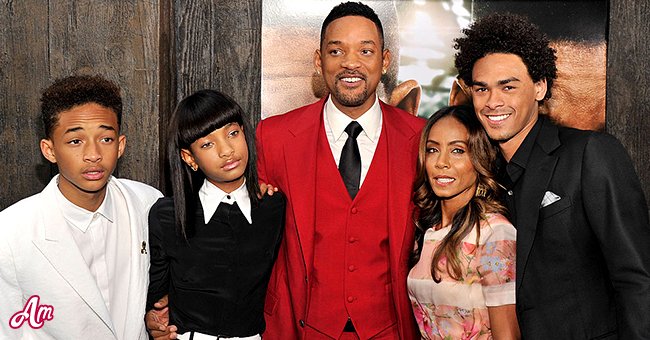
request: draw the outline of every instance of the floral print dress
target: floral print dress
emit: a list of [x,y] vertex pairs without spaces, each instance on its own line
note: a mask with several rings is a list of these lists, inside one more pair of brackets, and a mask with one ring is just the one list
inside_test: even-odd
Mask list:
[[[451,278],[444,270],[436,272],[442,279],[440,283],[433,282],[430,269],[434,251],[450,230],[449,226],[436,230],[431,228],[426,231],[422,253],[419,261],[411,270],[408,277],[408,290],[413,310],[423,339],[492,339],[487,307],[515,304],[515,259],[516,231],[512,224],[501,214],[489,214],[486,221],[482,221],[480,227],[480,239],[477,247],[476,242],[476,229],[469,233],[462,243],[460,258],[462,265],[462,278],[458,281]],[[445,257],[439,261],[440,268],[446,268]]]

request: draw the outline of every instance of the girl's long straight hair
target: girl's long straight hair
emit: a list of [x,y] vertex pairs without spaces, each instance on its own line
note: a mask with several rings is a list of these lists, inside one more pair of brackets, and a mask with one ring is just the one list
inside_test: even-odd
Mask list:
[[[448,116],[455,119],[468,129],[468,149],[473,167],[477,172],[477,184],[488,190],[484,196],[474,195],[467,204],[456,212],[452,219],[451,228],[434,253],[431,268],[431,275],[435,282],[441,282],[441,276],[436,273],[440,270],[445,270],[451,278],[458,280],[462,278],[462,271],[459,253],[463,239],[475,228],[477,233],[476,241],[478,245],[480,234],[480,221],[486,219],[486,213],[504,213],[505,209],[498,199],[502,189],[495,180],[493,173],[496,156],[496,148],[490,141],[471,107],[467,106],[451,106],[440,109],[430,117],[422,133],[419,145],[419,149],[413,200],[417,208],[416,229],[416,246],[411,257],[410,265],[414,266],[418,261],[421,255],[426,230],[442,222],[441,199],[436,196],[429,183],[429,179],[426,170],[426,144],[431,128],[441,119]],[[437,268],[442,257],[446,257],[446,268]]]
[[247,144],[248,154],[248,161],[244,174],[247,188],[252,205],[256,206],[258,202],[259,183],[257,177],[255,143],[255,135],[248,118],[238,104],[228,96],[218,91],[206,89],[198,91],[183,99],[177,106],[170,120],[166,155],[173,197],[177,230],[182,237],[187,240],[192,234],[196,208],[198,199],[198,192],[206,177],[202,170],[194,171],[181,159],[181,149],[190,149],[190,145],[200,138],[205,136],[229,123],[237,123],[242,127]]

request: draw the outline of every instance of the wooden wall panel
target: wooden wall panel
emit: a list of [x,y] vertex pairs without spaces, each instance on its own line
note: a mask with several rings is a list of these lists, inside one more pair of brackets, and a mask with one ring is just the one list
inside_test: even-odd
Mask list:
[[49,83],[48,42],[48,14],[47,1],[4,1],[0,2],[0,77],[0,210],[20,199],[40,191],[50,179],[51,171],[49,163],[41,156],[39,144],[43,131],[39,113],[40,106],[38,100],[41,90]]
[[167,176],[166,155],[166,147],[168,132],[168,123],[176,102],[177,94],[177,83],[175,38],[174,0],[161,0],[159,8],[159,81],[158,87],[159,101],[159,155],[158,159],[159,167],[159,189],[166,194],[172,194],[166,190],[171,186],[166,176]]
[[617,137],[625,145],[633,160],[645,192],[646,200],[650,200],[650,132],[650,70],[647,66],[650,62],[650,23],[647,19],[650,15],[650,2],[633,0],[610,0],[610,10],[607,73],[607,101],[606,130]]
[[201,0],[191,1],[175,0],[175,40],[177,75],[177,101],[197,90],[207,88],[215,89],[228,94],[236,100],[246,112],[249,112],[254,123],[260,120],[261,56],[261,0],[238,1],[222,0]]
[[261,86],[261,32],[262,2],[257,0],[237,1],[220,0],[215,2],[213,9],[213,21],[220,24],[215,29],[216,33],[214,37],[214,62],[212,66],[213,73],[212,82],[216,88],[229,94],[241,105],[245,112],[250,114],[252,126],[256,126],[261,116],[261,102],[260,98]]

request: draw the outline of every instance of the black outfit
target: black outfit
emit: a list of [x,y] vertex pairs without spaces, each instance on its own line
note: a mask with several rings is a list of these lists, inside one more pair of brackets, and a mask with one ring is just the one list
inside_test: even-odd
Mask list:
[[522,181],[519,181],[526,169],[529,158],[542,125],[542,119],[539,119],[528,134],[509,162],[506,161],[501,154],[498,155],[497,162],[497,176],[498,180],[506,189],[502,198],[502,202],[505,202],[508,210],[507,218],[516,228],[517,224],[516,219],[517,218],[514,194],[515,191],[520,191]]
[[[631,160],[622,145],[612,135],[557,126],[544,116],[540,116],[538,121],[501,173],[509,193],[506,200],[511,210],[513,223],[517,229],[517,265],[516,272],[517,314],[522,336],[527,339],[650,339],[650,318],[647,313],[650,299],[650,228],[646,201]],[[546,196],[557,200],[542,200]]]
[[159,199],[149,213],[149,225],[151,258],[150,281],[147,302],[147,310],[151,309],[154,303],[164,295],[169,293],[169,310],[170,324],[177,325],[179,334],[192,331],[218,336],[233,337],[244,337],[262,333],[265,329],[263,309],[267,287],[281,237],[284,223],[285,199],[281,193],[276,193],[272,196],[265,195],[257,207],[252,206],[251,213],[253,225],[249,224],[236,203],[232,205],[221,203],[208,224],[204,224],[203,210],[198,195],[192,233],[187,242],[176,232],[173,199],[168,197]]

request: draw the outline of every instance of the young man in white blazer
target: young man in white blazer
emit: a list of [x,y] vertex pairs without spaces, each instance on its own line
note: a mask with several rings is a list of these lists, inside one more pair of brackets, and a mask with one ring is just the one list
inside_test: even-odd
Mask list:
[[122,103],[119,87],[99,76],[71,76],[57,81],[43,92],[41,109],[46,136],[40,143],[41,151],[47,160],[57,165],[59,172],[42,192],[22,200],[0,213],[0,339],[147,339],[143,320],[148,279],[147,217],[150,206],[162,195],[158,190],[138,182],[112,177],[117,161],[124,151],[126,140],[120,133]]

